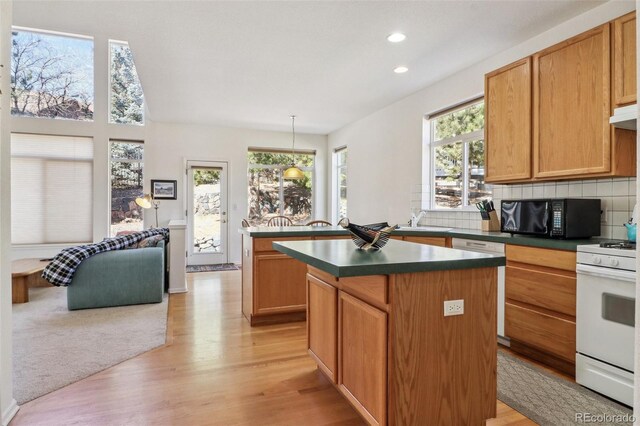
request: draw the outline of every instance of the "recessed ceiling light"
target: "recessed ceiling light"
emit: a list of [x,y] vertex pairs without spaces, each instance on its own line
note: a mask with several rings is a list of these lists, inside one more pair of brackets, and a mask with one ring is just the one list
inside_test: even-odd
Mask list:
[[389,35],[388,35],[387,39],[389,42],[396,43],[404,41],[406,39],[406,35],[402,33],[398,32],[396,32]]
[[395,74],[396,73],[399,74],[406,73],[408,70],[408,68],[404,66],[399,66],[394,69]]

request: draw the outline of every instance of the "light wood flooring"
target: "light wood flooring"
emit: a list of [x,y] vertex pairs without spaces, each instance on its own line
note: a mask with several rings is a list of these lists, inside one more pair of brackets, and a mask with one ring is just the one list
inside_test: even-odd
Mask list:
[[[359,416],[318,370],[306,351],[306,328],[304,322],[251,328],[241,314],[240,271],[188,274],[190,292],[170,296],[167,341],[166,345],[129,360],[22,406],[11,425],[225,425],[364,425]],[[534,423],[498,400],[498,417],[489,421],[486,425],[530,425]]]

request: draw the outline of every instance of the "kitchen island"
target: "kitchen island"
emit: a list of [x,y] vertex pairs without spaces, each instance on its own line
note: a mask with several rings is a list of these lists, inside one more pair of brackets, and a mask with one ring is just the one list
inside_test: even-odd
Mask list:
[[497,267],[505,264],[504,257],[392,240],[381,251],[358,251],[350,240],[282,241],[272,243],[276,250],[309,266],[306,277],[308,350],[320,369],[370,425],[430,425],[453,424],[480,425],[496,415],[496,313]]

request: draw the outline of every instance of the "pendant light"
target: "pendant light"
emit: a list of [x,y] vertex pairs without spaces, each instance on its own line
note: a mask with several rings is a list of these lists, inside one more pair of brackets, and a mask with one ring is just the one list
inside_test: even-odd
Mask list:
[[292,123],[292,162],[291,166],[285,170],[283,174],[283,178],[292,180],[303,179],[305,176],[301,169],[296,166],[295,161],[295,115],[291,115]]

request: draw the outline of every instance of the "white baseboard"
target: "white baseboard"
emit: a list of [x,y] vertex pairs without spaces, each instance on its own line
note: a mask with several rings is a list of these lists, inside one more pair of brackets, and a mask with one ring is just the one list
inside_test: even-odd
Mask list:
[[2,414],[2,426],[7,426],[9,423],[13,418],[18,411],[19,407],[16,400],[12,398],[12,400],[8,407]]
[[171,294],[178,293],[184,293],[188,292],[188,288],[186,287],[182,287],[184,288],[169,288],[168,292]]

